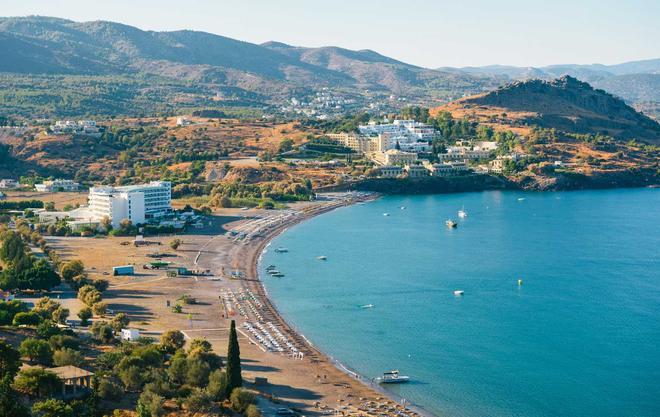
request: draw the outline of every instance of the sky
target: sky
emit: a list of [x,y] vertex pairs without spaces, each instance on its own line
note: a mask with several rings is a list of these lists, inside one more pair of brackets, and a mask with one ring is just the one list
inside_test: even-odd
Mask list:
[[447,66],[478,66],[496,64],[523,66],[541,66],[555,64],[612,64],[635,60],[660,58],[660,0],[491,0],[324,0],[185,0],[0,0],[0,16],[38,15],[62,17],[77,21],[100,20],[116,21],[148,30],[200,30],[255,43],[273,40],[299,46],[315,47],[332,45],[352,49],[370,49],[399,60],[428,68]]

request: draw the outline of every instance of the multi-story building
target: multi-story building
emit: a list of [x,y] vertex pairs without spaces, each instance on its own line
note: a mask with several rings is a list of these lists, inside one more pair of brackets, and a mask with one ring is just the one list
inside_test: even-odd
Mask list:
[[446,176],[460,174],[464,173],[469,170],[469,169],[465,161],[453,161],[451,162],[446,162],[434,164],[431,164],[427,162],[424,165],[429,172],[430,172],[432,176]]
[[144,223],[149,218],[162,216],[171,211],[171,182],[155,181],[147,184],[115,187],[107,186],[94,187],[89,190],[89,209],[95,219],[100,220],[107,216],[115,228],[122,220],[127,219],[134,224]]
[[497,148],[497,142],[477,142],[471,147],[462,145],[448,147],[445,153],[438,154],[439,160],[444,161],[471,160],[483,159],[490,158],[493,153]]
[[56,135],[60,135],[70,133],[82,134],[91,135],[99,135],[99,129],[97,126],[95,121],[91,120],[78,120],[80,121],[64,120],[65,121],[59,120],[55,124],[50,126],[50,133]]
[[425,177],[429,175],[429,171],[424,166],[420,165],[407,165],[403,168],[409,178],[416,178]]
[[383,152],[376,152],[372,154],[375,161],[383,165],[403,165],[412,164],[418,160],[418,157],[416,153],[402,151],[394,149],[390,149]]
[[403,172],[403,169],[399,166],[384,166],[377,168],[378,177],[385,178],[396,178],[401,176]]
[[19,184],[17,180],[11,179],[1,179],[0,182],[0,189],[5,189],[18,188]]
[[78,191],[79,187],[79,183],[70,180],[58,179],[45,181],[40,184],[35,184],[35,189],[40,192],[59,192],[57,191],[73,192]]

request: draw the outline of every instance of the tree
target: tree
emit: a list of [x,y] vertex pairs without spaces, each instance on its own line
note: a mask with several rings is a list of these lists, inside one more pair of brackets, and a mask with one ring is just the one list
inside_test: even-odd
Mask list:
[[112,230],[112,222],[109,216],[104,216],[101,220],[100,224],[106,232]]
[[281,153],[285,153],[291,151],[293,148],[294,143],[292,139],[288,138],[282,139],[279,145],[279,149],[278,152]]
[[63,324],[67,322],[66,321],[70,313],[69,309],[63,307],[59,307],[53,311],[51,317],[54,322]]
[[51,337],[60,333],[60,329],[56,326],[54,322],[50,320],[45,320],[38,325],[36,331],[38,336],[43,339],[48,339]]
[[51,349],[49,343],[43,340],[39,340],[34,338],[26,338],[21,343],[19,349],[20,354],[25,357],[28,357],[30,361],[45,365],[49,365],[52,361],[52,356],[53,354]]
[[175,239],[174,239],[170,242],[170,246],[173,250],[177,250],[182,243],[182,240],[177,238]]
[[188,364],[187,365],[186,382],[190,385],[200,387],[207,385],[208,381],[208,377],[210,372],[210,368],[208,364],[200,359],[194,358],[188,358],[187,360]]
[[137,417],[157,417],[163,414],[164,410],[163,409],[164,398],[150,391],[145,391],[140,395],[136,409]]
[[124,385],[128,391],[137,391],[141,388],[145,381],[144,370],[137,366],[131,365],[119,371],[119,377]]
[[14,377],[18,371],[21,365],[20,357],[20,353],[4,340],[0,340],[0,378],[3,379],[7,376]]
[[84,359],[82,354],[79,351],[68,348],[64,348],[53,353],[53,361],[56,366],[68,366],[66,365],[80,366],[84,363]]
[[212,348],[211,344],[207,340],[199,338],[195,338],[189,343],[188,352],[190,353],[194,351],[209,352],[213,349]]
[[169,353],[173,353],[177,350],[182,348],[185,343],[185,339],[183,333],[177,330],[172,330],[164,333],[161,337],[160,342],[164,349]]
[[60,350],[66,348],[77,350],[79,349],[79,342],[77,338],[73,336],[63,334],[53,335],[55,336],[50,337],[49,342],[51,349],[56,350]]
[[30,326],[34,326],[38,325],[41,321],[41,316],[34,312],[23,312],[17,313],[14,317],[12,324],[15,326],[25,325]]
[[90,329],[92,334],[96,340],[105,343],[109,343],[113,341],[114,337],[112,326],[108,322],[104,321],[95,321],[92,325]]
[[53,372],[40,368],[36,367],[20,371],[14,382],[14,389],[31,398],[39,398],[50,395],[57,391],[61,386],[61,380]]
[[69,281],[73,279],[73,277],[81,275],[84,273],[84,264],[79,260],[73,260],[64,264],[60,269],[60,273],[62,277],[65,281]]
[[227,380],[225,372],[218,370],[213,370],[209,375],[207,388],[206,388],[209,393],[215,401],[224,401],[226,398],[227,384]]
[[114,317],[113,317],[110,323],[111,326],[115,332],[121,332],[122,329],[127,328],[130,322],[130,320],[125,313],[119,313]]
[[123,390],[118,384],[107,378],[99,379],[96,390],[100,398],[111,401],[118,400],[123,396]]
[[99,302],[92,305],[92,310],[94,314],[94,315],[102,317],[106,314],[107,310],[107,303],[101,302]]
[[236,411],[242,413],[246,410],[249,405],[254,403],[256,399],[256,395],[252,392],[242,388],[237,388],[232,391],[231,397],[230,395],[231,408]]
[[170,380],[179,385],[185,383],[188,370],[188,363],[187,359],[183,356],[173,358],[171,362],[169,367],[167,371]]
[[30,417],[30,413],[20,400],[18,395],[11,386],[13,376],[7,375],[0,380],[0,415],[3,417]]
[[189,412],[196,413],[204,413],[209,411],[212,407],[212,399],[209,393],[204,390],[195,387],[188,397],[185,402],[186,407]]
[[60,400],[54,399],[49,399],[44,401],[33,404],[35,405],[32,408],[33,413],[37,416],[46,417],[73,417],[73,410],[71,406]]
[[240,358],[240,351],[234,319],[231,322],[228,347],[226,372],[227,376],[227,397],[229,397],[234,389],[242,386],[242,380]]
[[244,414],[245,416],[246,417],[262,417],[262,413],[261,412],[257,407],[256,405],[252,404],[250,404],[247,408]]
[[92,310],[88,307],[84,307],[78,312],[78,316],[81,320],[81,324],[82,326],[86,326],[89,324],[89,320],[92,316]]

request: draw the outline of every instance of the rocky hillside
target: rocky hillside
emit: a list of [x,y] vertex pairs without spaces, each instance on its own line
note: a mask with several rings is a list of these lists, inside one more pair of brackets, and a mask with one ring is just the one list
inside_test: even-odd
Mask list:
[[552,81],[546,81],[537,79],[512,83],[489,93],[460,100],[448,108],[451,112],[460,110],[465,114],[471,114],[476,117],[483,116],[493,120],[497,119],[504,124],[515,119],[516,126],[534,125],[546,128],[553,128],[564,132],[584,134],[602,134],[624,140],[635,139],[652,143],[660,143],[660,124],[635,110],[620,99],[602,90],[597,89],[568,75]]
[[140,73],[236,88],[265,95],[269,98],[300,88],[319,87],[330,87],[359,90],[368,89],[397,94],[410,93],[410,89],[415,89],[414,93],[432,97],[435,91],[446,94],[456,88],[458,97],[466,92],[485,91],[485,86],[494,87],[493,83],[465,74],[459,75],[436,70],[424,69],[388,58],[372,51],[352,51],[335,47],[319,48],[299,48],[275,42],[258,45],[208,33],[188,30],[167,32],[144,31],[134,27],[108,21],[77,22],[56,18],[32,17],[0,18],[0,47],[4,56],[0,63],[0,72],[26,74],[129,75]]

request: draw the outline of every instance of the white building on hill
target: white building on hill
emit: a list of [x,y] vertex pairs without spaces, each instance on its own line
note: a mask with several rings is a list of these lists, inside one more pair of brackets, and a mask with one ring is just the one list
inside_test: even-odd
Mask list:
[[35,189],[40,192],[59,192],[57,191],[71,192],[78,191],[79,187],[79,183],[70,180],[58,179],[46,181],[40,184],[35,184]]
[[123,219],[128,219],[134,224],[144,223],[149,218],[162,216],[171,211],[171,183],[164,181],[156,181],[146,184],[116,187],[106,186],[94,187],[89,190],[89,210],[94,218],[100,221],[106,216],[111,220],[113,227],[117,227]]

